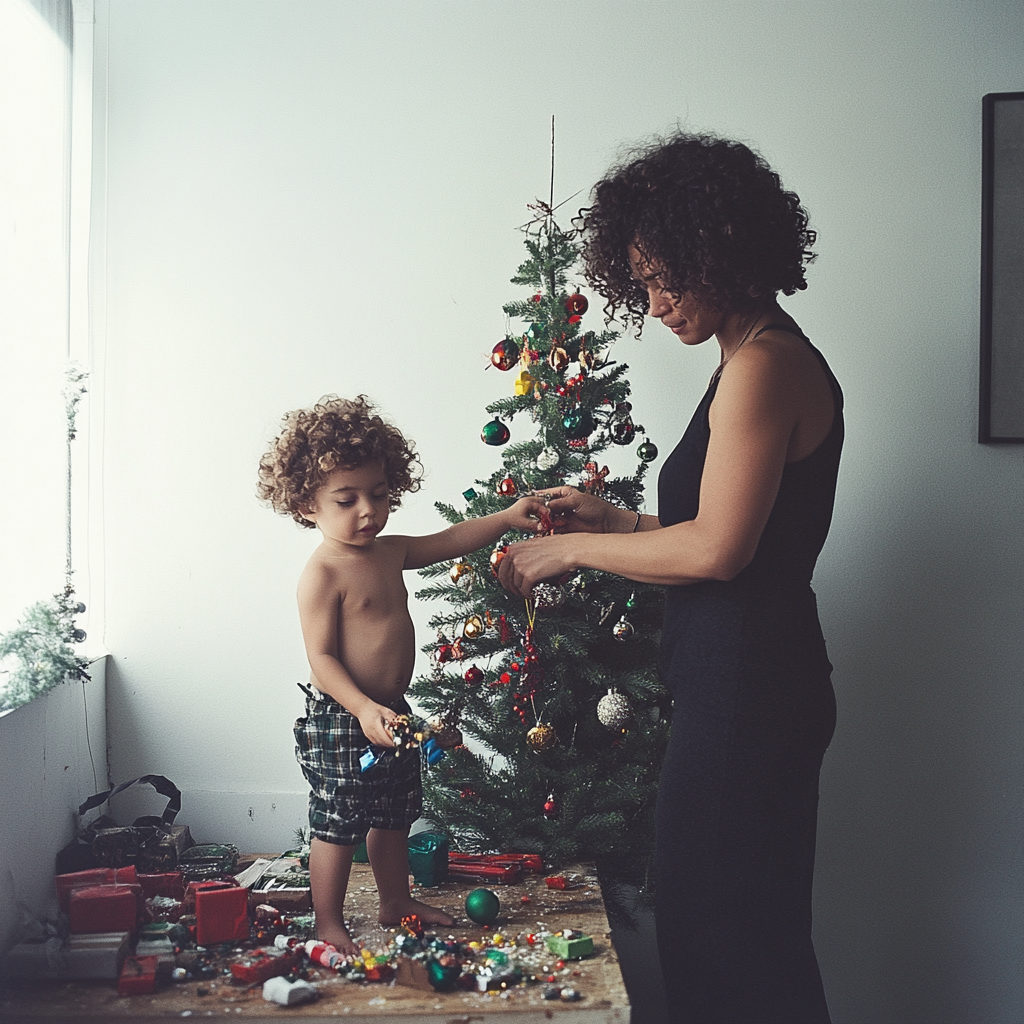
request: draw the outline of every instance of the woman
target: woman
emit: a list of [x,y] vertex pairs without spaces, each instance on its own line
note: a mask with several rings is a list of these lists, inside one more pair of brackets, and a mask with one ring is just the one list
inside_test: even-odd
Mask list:
[[836,721],[830,673],[810,579],[830,524],[843,432],[841,390],[827,365],[775,298],[805,288],[804,271],[815,237],[803,208],[764,161],[743,145],[707,136],[677,134],[608,173],[579,217],[588,281],[607,298],[607,311],[639,324],[645,314],[658,319],[689,347],[717,338],[721,362],[680,443],[664,463],[658,486],[658,516],[640,515],[564,486],[546,493],[560,533],[512,546],[499,569],[506,588],[526,596],[535,583],[584,566],[667,587],[660,668],[674,699],[672,733],[660,780],[656,847],[657,929],[670,1012],[686,1024],[819,1024],[830,1020],[811,939],[811,897],[819,769]]

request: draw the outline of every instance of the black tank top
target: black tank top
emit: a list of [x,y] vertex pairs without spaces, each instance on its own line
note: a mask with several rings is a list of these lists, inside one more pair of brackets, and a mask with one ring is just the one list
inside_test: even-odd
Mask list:
[[[815,450],[803,459],[785,464],[776,499],[752,561],[732,582],[756,579],[766,582],[809,583],[818,556],[824,544],[831,521],[840,455],[844,439],[843,398],[840,386],[822,355],[812,346],[832,387],[835,404],[834,417],[829,433]],[[716,393],[719,377],[715,375],[680,442],[663,465],[658,482],[658,514],[662,527],[694,519],[698,513],[700,485],[710,435],[709,410]],[[785,324],[770,324],[760,330],[755,337],[769,330],[780,330],[795,334],[811,344],[801,332]]]

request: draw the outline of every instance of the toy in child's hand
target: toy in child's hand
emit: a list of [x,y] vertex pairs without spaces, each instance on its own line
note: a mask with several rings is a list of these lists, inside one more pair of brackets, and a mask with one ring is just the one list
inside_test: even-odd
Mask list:
[[[461,744],[463,740],[461,731],[454,726],[450,726],[439,720],[414,731],[409,715],[399,715],[389,723],[388,727],[392,735],[394,746],[394,755],[399,756],[403,750],[410,750],[418,747],[422,750],[428,765],[432,765],[444,757],[445,751]],[[367,748],[360,757],[361,772],[369,771],[387,752],[387,748]]]

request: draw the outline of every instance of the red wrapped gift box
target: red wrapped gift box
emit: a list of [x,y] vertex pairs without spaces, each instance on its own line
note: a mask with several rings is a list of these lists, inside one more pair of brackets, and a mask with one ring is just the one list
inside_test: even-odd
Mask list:
[[104,932],[135,931],[138,911],[138,886],[120,885],[104,885],[73,890],[69,902],[70,931],[74,934]]
[[196,895],[199,891],[217,889],[235,888],[235,884],[230,882],[217,880],[209,880],[207,881],[197,881],[189,882],[186,887],[181,910],[182,914],[194,914],[196,907]]
[[171,873],[148,874],[138,874],[138,882],[142,887],[145,898],[151,898],[159,896],[182,900],[184,893],[183,877],[181,872],[169,872]]
[[131,957],[125,959],[118,982],[118,995],[127,995],[151,993],[156,991],[157,985],[157,970],[159,957],[155,956]]
[[135,884],[139,881],[134,864],[120,868],[98,868],[58,875],[55,879],[55,887],[60,909],[64,914],[68,912],[71,893],[76,889],[115,884]]
[[243,887],[201,889],[196,892],[196,940],[199,945],[206,946],[228,942],[243,941],[249,938],[248,890]]

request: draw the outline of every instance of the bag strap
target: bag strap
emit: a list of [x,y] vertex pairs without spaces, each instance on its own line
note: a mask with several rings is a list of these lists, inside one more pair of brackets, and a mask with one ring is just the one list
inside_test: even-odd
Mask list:
[[149,774],[121,784],[106,791],[93,795],[79,806],[78,811],[80,816],[108,801],[113,796],[138,783],[148,783],[160,794],[168,798],[168,802],[161,816],[142,816],[136,820],[135,825],[158,825],[165,828],[170,827],[181,808],[181,791],[165,776]]

